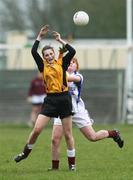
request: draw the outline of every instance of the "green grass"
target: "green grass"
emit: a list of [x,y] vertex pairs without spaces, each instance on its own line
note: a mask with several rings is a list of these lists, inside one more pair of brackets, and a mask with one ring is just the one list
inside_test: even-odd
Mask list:
[[51,127],[47,127],[42,133],[39,138],[29,158],[17,164],[13,161],[13,157],[21,151],[31,130],[24,125],[14,125],[0,124],[0,180],[63,180],[69,180],[67,179],[76,180],[133,180],[133,139],[133,125],[99,125],[95,126],[95,130],[104,129],[111,129],[115,127],[119,128],[125,141],[125,145],[123,149],[118,148],[116,144],[110,138],[105,140],[94,143],[86,140],[77,128],[73,128],[74,137],[75,137],[76,152],[77,172],[72,172],[68,171],[67,164],[66,151],[65,140],[62,141],[61,150],[61,157],[60,170],[56,171],[48,172],[47,169],[51,164],[51,151],[50,147],[51,139]]

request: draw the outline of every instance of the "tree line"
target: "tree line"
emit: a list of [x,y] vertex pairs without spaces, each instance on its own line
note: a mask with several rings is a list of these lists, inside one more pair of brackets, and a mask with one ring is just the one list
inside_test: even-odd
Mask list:
[[[69,35],[75,38],[126,38],[126,1],[124,0],[93,0],[41,0],[25,0],[23,6],[21,0],[1,0],[0,13],[1,30],[6,31],[16,30],[21,32],[30,30],[33,34],[33,35],[37,33],[42,25],[46,24],[50,24],[52,28],[58,30],[65,38]],[[90,15],[90,21],[88,25],[83,27],[77,27],[73,22],[73,16],[75,12],[80,10],[84,10]]]

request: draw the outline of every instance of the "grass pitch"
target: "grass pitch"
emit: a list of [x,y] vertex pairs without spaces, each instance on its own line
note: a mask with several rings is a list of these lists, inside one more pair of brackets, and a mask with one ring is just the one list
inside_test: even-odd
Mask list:
[[106,139],[95,143],[91,142],[84,138],[84,137],[77,128],[73,127],[74,138],[75,136],[76,154],[76,158],[77,168],[76,172],[70,172],[67,166],[66,147],[64,138],[61,145],[60,170],[48,172],[47,170],[51,165],[51,132],[52,128],[48,126],[42,133],[39,137],[30,156],[26,159],[16,164],[13,159],[15,155],[21,152],[28,136],[31,131],[32,130],[24,125],[14,125],[0,124],[0,180],[63,180],[124,180],[133,180],[133,125],[98,125],[93,127],[97,130],[102,129],[107,129],[118,128],[121,132],[123,139],[124,137],[125,144],[124,148],[120,149],[117,145],[112,139]]

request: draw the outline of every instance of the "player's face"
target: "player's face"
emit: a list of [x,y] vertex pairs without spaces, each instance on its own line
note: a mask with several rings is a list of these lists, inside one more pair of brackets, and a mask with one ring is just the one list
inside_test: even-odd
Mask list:
[[47,62],[51,64],[51,62],[52,64],[55,58],[55,54],[53,50],[52,49],[48,49],[44,51],[44,60],[45,58]]
[[72,59],[68,68],[68,72],[73,72],[77,71],[77,63],[73,60]]

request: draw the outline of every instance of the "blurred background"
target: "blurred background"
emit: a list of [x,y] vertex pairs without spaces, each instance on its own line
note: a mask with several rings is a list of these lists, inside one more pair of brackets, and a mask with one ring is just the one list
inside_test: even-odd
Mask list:
[[[81,0],[27,0],[0,0],[0,122],[27,122],[30,117],[31,105],[26,101],[31,79],[32,80],[36,75],[37,71],[37,67],[31,55],[31,47],[41,27],[46,24],[50,25],[52,30],[55,30],[61,33],[62,37],[72,44],[76,50],[81,72],[84,76],[84,86],[82,92],[82,97],[86,104],[86,107],[89,111],[91,116],[96,123],[101,123],[105,124],[112,123],[133,123],[133,83],[132,34],[132,0]],[[76,26],[73,22],[73,16],[75,12],[80,10],[86,11],[89,14],[90,20],[88,25],[84,26]],[[55,40],[51,39],[51,36],[47,36],[41,44],[40,49],[45,44],[49,44],[53,46],[58,54],[59,45]]]

